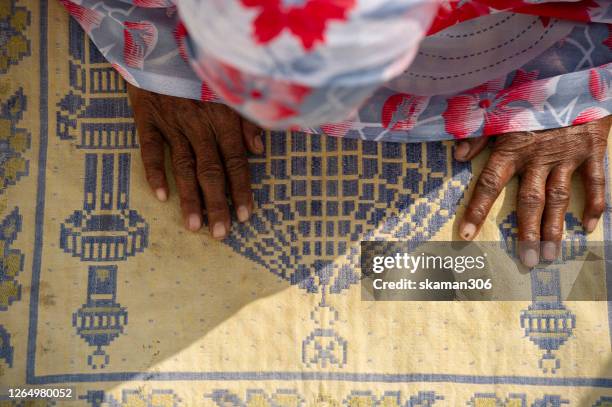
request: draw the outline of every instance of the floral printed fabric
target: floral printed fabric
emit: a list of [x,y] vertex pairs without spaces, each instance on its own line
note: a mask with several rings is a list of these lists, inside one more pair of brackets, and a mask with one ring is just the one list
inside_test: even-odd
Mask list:
[[500,0],[233,0],[60,0],[86,31],[103,54],[130,83],[152,91],[177,96],[225,103],[266,127],[300,129],[308,132],[386,141],[411,142],[470,137],[563,127],[604,117],[612,113],[612,3],[607,0],[557,1]]

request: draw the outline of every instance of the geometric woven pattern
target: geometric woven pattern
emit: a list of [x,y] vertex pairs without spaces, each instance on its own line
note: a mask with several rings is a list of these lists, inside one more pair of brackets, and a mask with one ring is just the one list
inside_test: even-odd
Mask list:
[[[355,271],[358,265],[357,241],[375,239],[402,240],[421,242],[431,239],[453,215],[470,177],[469,164],[459,163],[450,158],[452,151],[449,143],[398,144],[394,143],[360,142],[355,140],[294,133],[295,134],[271,134],[265,158],[252,158],[251,163],[254,195],[258,209],[250,222],[235,228],[227,242],[234,250],[263,265],[270,271],[310,292],[318,292],[325,287],[332,293],[338,293],[359,281]],[[333,261],[342,256],[348,258],[341,270],[330,266]]]

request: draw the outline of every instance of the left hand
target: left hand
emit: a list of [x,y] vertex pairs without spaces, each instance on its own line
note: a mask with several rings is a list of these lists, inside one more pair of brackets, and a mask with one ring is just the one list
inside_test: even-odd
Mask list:
[[165,168],[165,145],[169,145],[171,161],[185,227],[194,233],[201,228],[203,221],[203,210],[206,209],[210,233],[215,239],[223,239],[228,236],[231,226],[231,219],[226,192],[230,195],[239,222],[247,222],[254,208],[247,156],[247,150],[255,154],[263,153],[264,148],[260,135],[261,129],[241,117],[231,109],[223,104],[199,101],[154,93],[128,84],[128,93],[136,124],[143,163],[147,180],[156,197],[163,202],[167,200],[169,191]]
[[[582,222],[586,231],[590,233],[594,230],[605,208],[605,173],[604,160],[608,136],[612,122],[612,115],[602,119],[576,126],[533,132],[522,132],[498,136],[492,146],[492,152],[480,175],[459,227],[461,238],[471,241],[478,233],[493,204],[503,188],[514,175],[519,175],[520,181],[517,203],[519,254],[522,262],[529,267],[535,267],[540,261],[540,250],[544,260],[556,260],[563,235],[565,214],[569,204],[572,174],[577,170],[581,172],[585,189],[585,204]],[[483,150],[488,142],[488,138],[482,137],[458,142],[455,151],[455,158],[460,161],[470,160]]]

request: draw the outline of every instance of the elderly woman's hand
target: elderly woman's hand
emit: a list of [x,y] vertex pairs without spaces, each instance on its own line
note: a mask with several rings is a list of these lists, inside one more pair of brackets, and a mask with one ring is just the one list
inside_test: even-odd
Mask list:
[[229,184],[229,190],[238,220],[243,222],[248,220],[253,210],[253,198],[251,193],[247,151],[257,154],[263,153],[264,147],[260,136],[261,130],[224,105],[157,94],[128,85],[128,92],[136,123],[147,180],[159,200],[166,202],[169,192],[164,165],[164,145],[169,144],[174,178],[176,182],[185,227],[193,232],[199,230],[203,222],[203,210],[206,209],[210,232],[216,239],[223,239],[228,235],[231,224],[230,212],[226,195],[226,184]]
[[[606,118],[581,125],[544,131],[507,134],[496,138],[488,161],[480,175],[471,198],[459,227],[460,237],[471,241],[477,234],[498,195],[514,174],[520,176],[517,210],[521,260],[528,268],[538,264],[540,256],[540,241],[542,241],[541,255],[546,260],[554,260],[557,256],[564,229],[564,217],[569,204],[572,174],[577,170],[581,170],[585,191],[585,203],[582,223],[586,231],[593,232],[605,208],[605,180],[604,159],[612,115]],[[455,151],[455,158],[461,161],[471,160],[488,144],[486,137],[459,142]]]

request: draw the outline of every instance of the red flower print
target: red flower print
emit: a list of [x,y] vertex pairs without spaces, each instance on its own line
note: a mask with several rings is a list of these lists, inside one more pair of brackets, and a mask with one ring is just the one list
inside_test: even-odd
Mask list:
[[412,129],[416,124],[418,117],[423,111],[427,105],[428,97],[419,96],[415,96],[407,94],[395,94],[388,98],[383,105],[382,112],[382,125],[389,130],[401,130],[406,131]]
[[433,34],[455,24],[475,18],[484,15],[490,14],[493,10],[504,11],[509,11],[540,16],[542,23],[545,27],[549,24],[550,18],[554,18],[584,21],[590,21],[589,8],[595,8],[600,6],[593,0],[581,0],[571,4],[566,3],[562,4],[555,2],[548,4],[534,4],[525,0],[444,0],[440,7],[436,16],[429,30],[428,35]]
[[329,20],[346,20],[348,11],[355,6],[356,0],[241,0],[244,7],[258,7],[260,12],[253,22],[255,39],[260,44],[265,44],[273,40],[286,29],[300,40],[304,49],[311,50],[317,41],[325,43],[325,32]]
[[310,92],[310,88],[295,84],[268,79],[254,83],[249,91],[250,98],[246,104],[246,108],[247,112],[260,121],[270,123],[292,117],[298,114],[300,104]]
[[458,0],[445,0],[440,6],[437,14],[427,34],[427,35],[431,35],[444,29],[460,22],[466,21],[476,17],[489,14],[490,12],[489,6],[475,1],[470,1],[459,3]]
[[208,58],[205,64],[194,64],[194,68],[200,77],[205,79],[208,85],[203,85],[203,98],[205,89],[209,85],[224,101],[237,107],[243,112],[260,122],[272,125],[276,122],[297,115],[301,102],[311,93],[311,88],[301,85],[274,79],[244,74],[232,66]]
[[201,100],[205,102],[210,102],[217,101],[220,99],[219,98],[211,88],[204,82],[202,82],[201,91]]
[[594,0],[582,0],[574,2],[554,2],[539,4],[531,4],[527,1],[515,0],[510,1],[506,0],[488,0],[489,5],[494,8],[502,8],[509,3],[514,3],[512,7],[513,12],[536,15],[544,17],[551,17],[561,19],[586,22],[590,22],[591,18],[589,12],[589,8],[597,8],[601,6]]
[[596,8],[600,7],[595,0],[579,0],[575,2],[567,3],[552,2],[548,4],[534,4],[526,0],[443,0],[436,16],[429,30],[428,35],[434,34],[446,28],[461,22],[469,20],[480,16],[489,14],[493,11],[509,11],[540,16],[541,21],[544,26],[548,26],[551,18],[556,18],[587,22],[591,20],[589,13],[589,8]]
[[353,127],[353,123],[348,121],[344,121],[336,123],[330,123],[324,124],[320,126],[321,130],[328,136],[340,137],[344,137],[348,131]]
[[602,43],[607,46],[612,50],[612,25],[608,24],[608,34],[609,32],[608,38],[603,41]]
[[188,34],[187,30],[185,25],[180,21],[173,31],[173,34],[178,46],[179,54],[184,61],[188,62],[188,55],[185,41]]
[[161,8],[170,7],[174,5],[174,2],[171,0],[133,0],[133,4],[138,7],[153,8]]
[[211,96],[209,92],[216,93],[211,89],[209,84],[216,88],[216,92],[225,101],[234,105],[242,105],[245,101],[242,95],[244,93],[245,85],[243,81],[241,72],[229,65],[218,62],[215,63],[212,59],[208,59],[206,64],[200,64],[196,63],[192,65],[200,78],[207,78],[202,84],[202,99]]
[[84,31],[90,33],[92,29],[99,27],[104,17],[104,15],[98,11],[81,6],[74,3],[69,0],[59,0],[67,10],[80,24]]
[[518,70],[512,83],[504,90],[503,85],[503,80],[494,80],[455,97],[449,99],[446,111],[442,115],[445,120],[445,128],[448,133],[459,139],[468,137],[482,127],[484,135],[494,135],[518,130],[526,124],[535,122],[534,109],[542,111],[546,100],[554,93],[558,79],[536,80],[538,72],[525,72]]
[[606,117],[610,115],[610,112],[602,108],[598,107],[590,107],[581,112],[577,117],[573,120],[572,125],[577,125],[586,123]]
[[130,67],[142,69],[146,58],[156,46],[158,38],[157,28],[150,22],[146,21],[134,22],[124,21],[124,49],[123,54],[126,65]]
[[[612,98],[612,72],[606,69],[602,68],[597,68],[589,70],[589,86],[590,92],[594,99],[600,102],[603,102],[611,98]],[[610,66],[612,67],[612,63]]]

